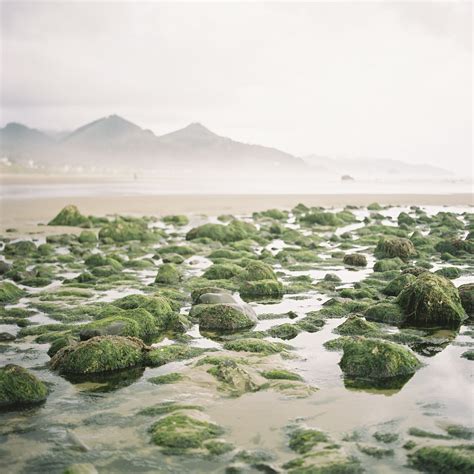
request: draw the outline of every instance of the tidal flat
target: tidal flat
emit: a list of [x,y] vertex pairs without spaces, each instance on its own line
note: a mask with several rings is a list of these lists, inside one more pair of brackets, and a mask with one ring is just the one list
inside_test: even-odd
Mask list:
[[473,359],[474,345],[474,215],[470,206],[394,206],[373,203],[366,206],[310,207],[303,202],[291,208],[273,208],[245,214],[140,216],[134,215],[87,215],[74,205],[51,210],[47,221],[9,227],[0,236],[0,471],[12,473],[117,473],[185,472],[396,473],[400,472],[469,473],[474,471]]

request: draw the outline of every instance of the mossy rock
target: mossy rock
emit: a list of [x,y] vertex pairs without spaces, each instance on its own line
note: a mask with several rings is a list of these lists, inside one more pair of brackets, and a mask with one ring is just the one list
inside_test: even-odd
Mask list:
[[415,276],[409,273],[403,273],[398,276],[394,279],[390,281],[390,282],[386,287],[382,289],[382,293],[388,296],[398,296],[404,288],[408,285],[412,283],[416,280]]
[[142,364],[144,359],[144,354],[146,347],[141,340],[132,337],[110,336],[99,336],[61,349],[54,355],[50,362],[52,369],[57,370],[63,374],[76,374],[78,375],[104,373],[138,366]]
[[424,472],[440,474],[442,473],[459,474],[471,474],[474,470],[474,447],[470,445],[463,445],[459,446],[429,446],[423,447],[408,455],[409,464],[411,467]]
[[268,330],[268,334],[273,337],[288,340],[295,338],[301,331],[301,328],[295,324],[285,323],[277,326],[274,326]]
[[0,282],[0,304],[11,304],[16,302],[22,297],[26,294],[25,291],[18,287],[13,283],[6,281]]
[[202,277],[209,280],[213,280],[230,279],[238,276],[243,273],[243,269],[239,265],[228,263],[224,263],[220,264],[214,264],[205,271]]
[[221,389],[226,391],[235,396],[239,396],[245,393],[258,391],[261,387],[262,384],[258,384],[258,377],[254,377],[246,368],[242,366],[235,360],[222,358],[223,359],[214,364],[207,372],[216,377],[221,383]]
[[375,255],[379,258],[391,258],[398,257],[405,260],[416,255],[416,250],[413,244],[410,240],[406,238],[396,237],[384,237],[379,240],[375,250]]
[[455,238],[453,239],[445,240],[438,243],[435,247],[436,250],[441,253],[447,253],[451,255],[458,256],[465,254],[474,254],[474,242],[470,240],[464,240]]
[[445,267],[435,271],[435,274],[442,276],[451,280],[459,278],[461,276],[461,272],[458,268],[454,267]]
[[78,237],[78,241],[81,243],[92,244],[94,244],[98,242],[98,238],[95,232],[88,230],[83,230]]
[[352,266],[356,266],[363,267],[367,266],[367,259],[365,255],[359,254],[353,253],[355,254],[346,254],[344,257],[343,262],[345,265]]
[[63,336],[56,337],[52,342],[50,347],[47,352],[48,356],[52,358],[58,351],[64,347],[66,347],[75,344],[77,341],[73,336],[69,335],[61,335]]
[[243,281],[248,282],[267,280],[277,280],[277,277],[272,268],[267,264],[263,262],[257,261],[249,261],[245,267],[245,271],[242,273],[241,278]]
[[327,442],[328,438],[326,434],[318,430],[307,428],[298,428],[290,433],[289,447],[291,449],[299,454],[305,454],[309,452],[318,444]]
[[397,302],[405,313],[407,323],[424,326],[437,325],[450,327],[459,325],[466,317],[465,312],[462,306],[458,291],[452,283],[446,278],[430,273],[424,273],[419,276],[410,284],[404,288],[397,298]]
[[467,314],[470,316],[474,315],[474,283],[469,283],[458,286],[458,292],[460,297],[461,303]]
[[224,345],[224,349],[232,351],[242,351],[256,353],[264,355],[268,355],[282,352],[290,348],[286,344],[274,342],[266,341],[261,339],[253,338],[245,338],[241,339],[238,339],[231,341],[226,342]]
[[199,315],[199,325],[200,329],[222,331],[233,331],[253,327],[257,321],[256,315],[250,307],[245,308],[238,304],[212,304],[208,305],[204,305],[205,307]]
[[184,376],[182,374],[175,372],[157,376],[149,378],[148,381],[156,385],[160,385],[171,384],[179,382],[183,380],[184,380]]
[[169,216],[165,216],[162,218],[163,222],[177,226],[184,226],[188,224],[189,220],[187,216],[183,215],[167,215]]
[[411,375],[422,365],[412,352],[400,345],[376,339],[372,339],[361,337],[346,341],[343,346],[343,356],[339,364],[345,376],[356,378],[369,379],[385,379],[396,377]]
[[273,369],[261,372],[261,375],[265,378],[271,380],[284,380],[303,381],[302,377],[296,373],[282,369]]
[[87,227],[91,227],[91,223],[89,218],[81,214],[78,208],[74,205],[67,205],[59,212],[60,213],[47,224],[50,226],[64,226]]
[[364,318],[353,315],[347,318],[342,324],[335,328],[334,332],[346,336],[355,335],[373,337],[379,335],[381,331],[379,330],[378,326],[373,323],[366,321]]
[[405,319],[405,316],[399,305],[395,303],[386,302],[382,302],[374,305],[370,306],[365,310],[364,315],[367,320],[372,321],[388,324],[395,325],[399,325],[403,323]]
[[147,224],[142,221],[126,221],[118,218],[116,221],[108,223],[100,229],[98,236],[102,242],[113,242],[120,243],[137,240],[138,241],[147,241],[153,239],[153,233],[148,228]]
[[17,406],[21,406],[41,403],[46,400],[48,394],[48,390],[45,384],[29,371],[22,367],[13,364],[9,364],[0,368],[0,408],[13,408]]
[[248,281],[243,283],[240,287],[239,291],[242,297],[246,298],[251,297],[255,297],[259,298],[264,297],[275,298],[279,298],[284,295],[284,290],[283,285],[279,282],[272,279],[268,280]]
[[224,433],[224,429],[215,424],[200,420],[182,413],[174,413],[157,421],[151,428],[152,442],[161,447],[166,448],[167,451],[179,453],[191,449],[198,449],[202,448],[205,441],[217,438]]
[[205,238],[223,243],[229,243],[251,238],[257,233],[257,229],[251,224],[236,220],[233,220],[227,225],[209,223],[192,229],[186,234],[186,240],[192,240]]
[[373,268],[374,272],[380,273],[388,271],[397,270],[402,268],[406,264],[398,257],[393,258],[386,258],[379,260],[375,263]]
[[25,240],[5,244],[3,251],[5,255],[9,256],[22,257],[26,257],[33,256],[37,251],[37,246],[31,241]]
[[155,283],[169,285],[174,285],[178,284],[181,278],[181,274],[180,273],[174,264],[170,263],[164,263],[159,267],[157,275],[155,279]]
[[154,348],[147,353],[145,361],[147,365],[154,367],[158,367],[171,362],[194,358],[202,354],[206,349],[190,346],[183,344],[172,344],[170,345],[166,345]]
[[143,339],[147,339],[156,334],[157,330],[155,319],[148,311],[143,308],[134,308],[136,309],[125,310],[118,315],[112,316],[97,320],[85,325],[81,331],[80,336],[82,340],[86,340],[96,336],[114,335],[117,336],[131,336]]

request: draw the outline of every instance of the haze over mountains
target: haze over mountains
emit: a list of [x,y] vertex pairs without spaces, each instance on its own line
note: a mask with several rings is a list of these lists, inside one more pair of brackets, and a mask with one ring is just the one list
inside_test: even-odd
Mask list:
[[217,135],[199,123],[193,123],[182,129],[159,136],[115,114],[89,123],[69,133],[63,132],[46,133],[17,123],[10,123],[0,130],[0,158],[9,164],[59,171],[72,170],[86,172],[122,171],[127,173],[145,171],[150,174],[171,173],[175,172],[192,174],[231,173],[268,173],[272,174],[299,173],[338,176],[347,174],[356,179],[379,176],[440,177],[450,175],[448,171],[433,166],[404,163],[400,161],[368,158],[350,160],[312,155],[303,159],[271,147],[243,143]]

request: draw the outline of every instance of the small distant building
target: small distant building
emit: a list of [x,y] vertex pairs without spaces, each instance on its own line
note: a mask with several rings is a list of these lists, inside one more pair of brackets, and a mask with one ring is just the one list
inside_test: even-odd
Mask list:
[[352,176],[348,175],[342,175],[341,177],[341,181],[354,181],[354,178]]

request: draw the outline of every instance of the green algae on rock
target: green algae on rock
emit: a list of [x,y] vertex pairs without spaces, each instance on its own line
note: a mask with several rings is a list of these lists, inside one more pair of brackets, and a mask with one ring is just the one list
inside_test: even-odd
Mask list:
[[151,428],[152,443],[167,449],[165,450],[172,453],[179,453],[191,449],[198,449],[203,448],[204,441],[217,438],[224,433],[224,429],[213,423],[201,420],[182,413],[173,413],[157,421]]
[[165,263],[159,266],[158,272],[155,279],[155,283],[167,285],[174,285],[178,284],[181,278],[180,273],[174,264],[170,263]]
[[98,336],[61,349],[54,355],[50,362],[51,368],[58,371],[63,374],[78,374],[76,375],[104,373],[138,366],[142,364],[144,359],[145,346],[141,340],[132,337],[112,336]]
[[11,408],[18,406],[37,404],[46,400],[48,394],[48,390],[45,384],[29,371],[22,367],[13,364],[9,364],[0,368],[0,408]]
[[346,341],[343,346],[343,356],[339,364],[345,376],[366,379],[388,379],[394,377],[405,376],[413,374],[422,365],[411,351],[397,344],[380,340],[361,337],[356,338]]
[[147,353],[145,361],[147,365],[154,367],[162,366],[170,362],[194,358],[200,355],[208,349],[194,347],[183,344],[172,344],[154,348]]
[[13,303],[17,302],[18,300],[26,294],[26,292],[17,286],[13,283],[6,281],[0,282],[0,304]]
[[287,380],[302,381],[303,379],[301,376],[293,372],[282,369],[272,369],[261,372],[261,374],[264,378],[272,380]]
[[182,374],[175,372],[157,376],[149,378],[148,381],[156,385],[170,384],[178,382],[183,380],[184,376]]
[[461,445],[459,446],[430,446],[422,447],[413,452],[408,455],[409,465],[414,468],[423,472],[438,474],[440,473],[461,474],[471,474],[474,470],[474,446],[470,445]]
[[458,286],[458,290],[462,306],[468,315],[470,316],[474,315],[474,283],[469,283]]
[[290,438],[289,445],[290,449],[291,449],[299,454],[305,454],[312,450],[314,446],[315,446],[319,443],[328,441],[328,438],[326,434],[318,430],[307,428],[298,428],[290,433]]
[[48,226],[65,226],[86,227],[90,227],[92,226],[89,218],[81,214],[78,208],[74,205],[66,205],[59,213],[59,214],[48,223]]
[[239,291],[242,297],[245,299],[256,297],[258,298],[262,297],[275,298],[279,298],[283,296],[284,290],[283,286],[280,282],[270,279],[271,280],[266,280],[250,281],[244,282],[240,287]]
[[421,325],[458,326],[466,317],[464,310],[462,306],[458,291],[452,283],[446,278],[428,272],[420,275],[414,281],[404,288],[398,297],[397,302],[406,314],[406,321],[411,324]]
[[371,322],[366,321],[364,318],[353,315],[351,315],[340,325],[333,331],[337,333],[345,336],[354,335],[371,337],[375,337],[380,335],[381,331],[377,325]]
[[365,255],[359,254],[353,253],[355,254],[346,254],[344,257],[343,262],[345,265],[354,266],[358,266],[363,267],[367,266],[367,259]]
[[398,276],[394,279],[390,281],[386,287],[382,289],[382,293],[389,296],[398,296],[401,292],[407,285],[413,283],[417,277],[409,273],[403,273]]
[[233,331],[253,327],[257,321],[256,315],[250,307],[245,308],[238,304],[210,304],[205,306],[199,315],[199,325],[200,329],[208,330],[229,331]]
[[391,258],[398,257],[405,260],[416,255],[416,250],[413,244],[409,239],[398,237],[382,237],[379,241],[376,247],[375,252],[376,257],[381,258]]
[[238,339],[231,341],[226,342],[224,345],[224,349],[234,351],[240,351],[251,352],[260,354],[264,355],[268,355],[283,352],[291,347],[282,343],[272,342],[254,338],[244,338],[242,339]]
[[365,318],[369,321],[373,321],[388,324],[395,325],[399,325],[403,323],[405,319],[405,316],[402,311],[399,305],[395,303],[387,302],[383,301],[374,305],[369,306],[364,313]]

